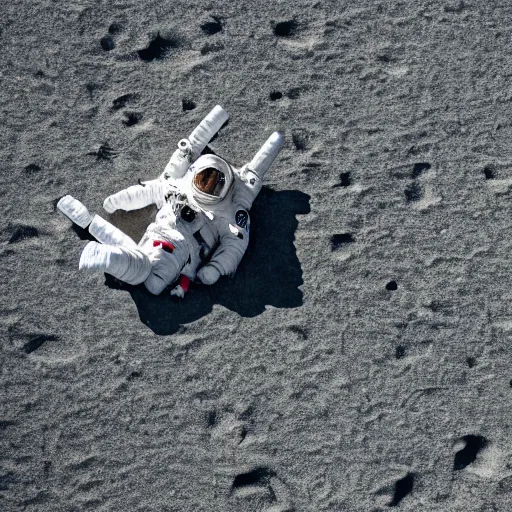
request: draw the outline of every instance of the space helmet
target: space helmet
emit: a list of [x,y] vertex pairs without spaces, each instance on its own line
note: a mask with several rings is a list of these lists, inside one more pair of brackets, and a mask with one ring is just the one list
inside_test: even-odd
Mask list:
[[215,155],[208,154],[202,156],[197,159],[190,169],[193,173],[192,180],[192,192],[195,200],[199,203],[205,205],[213,205],[221,202],[230,192],[234,183],[233,172],[229,164],[221,158]]

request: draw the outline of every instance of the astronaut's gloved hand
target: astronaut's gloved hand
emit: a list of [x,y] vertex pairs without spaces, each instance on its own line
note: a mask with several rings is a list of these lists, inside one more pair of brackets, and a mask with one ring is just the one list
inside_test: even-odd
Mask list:
[[191,279],[187,276],[182,274],[181,273],[179,282],[177,286],[171,290],[170,294],[171,296],[175,296],[180,298],[183,299],[190,286],[191,282]]
[[206,265],[198,271],[197,276],[203,284],[210,285],[214,284],[220,278],[221,274],[217,268],[212,265]]
[[185,295],[185,290],[179,285],[176,286],[176,287],[171,290],[170,295],[173,296],[183,299]]

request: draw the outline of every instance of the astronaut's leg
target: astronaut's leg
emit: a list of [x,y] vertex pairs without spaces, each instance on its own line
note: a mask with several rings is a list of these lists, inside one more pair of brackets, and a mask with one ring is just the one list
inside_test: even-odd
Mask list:
[[183,298],[188,291],[190,284],[197,276],[197,269],[201,262],[198,247],[192,247],[189,243],[189,252],[190,256],[188,262],[181,271],[179,278],[178,284],[171,290],[170,295],[180,298]]
[[92,217],[85,206],[79,201],[74,198],[70,195],[65,195],[67,196],[62,197],[57,204],[57,208],[69,218],[73,222],[84,229],[91,223]]
[[94,215],[93,219],[89,226],[89,232],[100,242],[108,245],[125,247],[132,249],[136,249],[137,245],[133,239],[116,227],[98,215]]
[[87,244],[81,255],[79,266],[80,269],[95,270],[101,270],[129,284],[137,285],[145,281],[151,272],[151,263],[147,255],[137,248],[133,249],[124,247],[116,247],[109,245],[97,243],[92,241]]
[[158,240],[147,238],[144,244],[139,246],[147,254],[151,264],[151,271],[144,283],[147,289],[153,294],[158,295],[177,280],[183,267],[185,266],[189,256],[188,246],[180,233],[176,231],[170,243],[164,240]]
[[117,246],[123,246],[129,248],[137,248],[137,244],[127,235],[107,221],[98,215],[91,216],[88,210],[81,202],[69,195],[66,195],[58,202],[57,207],[72,221],[84,229],[88,227],[90,233],[100,242],[108,245]]

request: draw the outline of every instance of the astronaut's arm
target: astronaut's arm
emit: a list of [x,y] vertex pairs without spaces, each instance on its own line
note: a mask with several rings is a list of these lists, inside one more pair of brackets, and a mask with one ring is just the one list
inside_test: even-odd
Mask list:
[[244,174],[246,171],[246,165],[239,170],[234,171],[239,178],[236,182],[234,196],[234,201],[242,206],[244,209],[249,210],[252,206],[253,202],[259,193],[262,187],[262,181],[257,175],[253,176],[248,180],[244,180]]
[[237,171],[235,171],[239,178],[235,192],[235,201],[242,205],[245,209],[250,209],[254,200],[262,188],[263,179],[269,168],[277,157],[284,145],[284,135],[278,132],[274,132],[267,140],[259,150],[250,162]]
[[241,210],[237,211],[235,222],[223,224],[220,236],[220,243],[210,260],[207,264],[198,271],[197,275],[204,284],[214,284],[222,274],[232,276],[236,271],[240,262],[246,251],[249,241],[249,216],[246,210]]
[[221,107],[217,104],[193,131],[188,138],[181,139],[178,143],[178,149],[176,149],[164,170],[163,175],[164,179],[174,178],[175,179],[181,179],[186,173],[189,167],[200,155],[210,141],[221,128],[228,119],[228,113]]
[[165,201],[166,185],[159,179],[143,182],[138,185],[131,186],[114,194],[107,197],[104,202],[103,207],[109,214],[119,209],[128,211],[143,208],[151,204],[155,203],[159,209]]

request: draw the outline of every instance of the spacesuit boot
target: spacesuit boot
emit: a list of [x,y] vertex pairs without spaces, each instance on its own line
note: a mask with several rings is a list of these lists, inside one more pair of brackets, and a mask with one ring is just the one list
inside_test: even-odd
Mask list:
[[146,281],[151,272],[151,263],[147,255],[137,249],[132,249],[124,247],[116,247],[91,241],[87,244],[82,253],[79,264],[79,269],[96,270],[101,270],[129,284],[136,285]]
[[92,218],[86,207],[79,201],[75,199],[70,195],[65,195],[67,196],[62,197],[57,204],[57,208],[69,218],[73,222],[79,226],[84,229],[92,222]]

